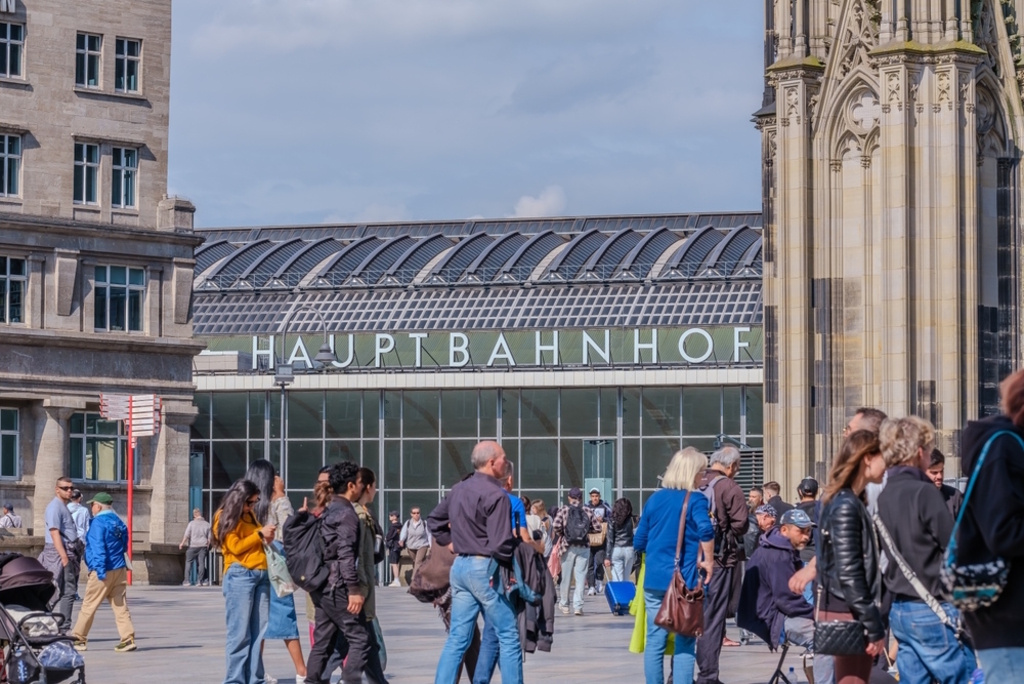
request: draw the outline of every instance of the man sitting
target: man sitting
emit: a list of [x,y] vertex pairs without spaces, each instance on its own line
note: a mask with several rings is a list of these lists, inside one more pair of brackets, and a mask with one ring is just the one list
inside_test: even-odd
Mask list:
[[[792,509],[783,514],[779,520],[779,527],[770,529],[759,541],[759,547],[748,561],[737,617],[737,626],[752,632],[766,641],[774,651],[785,640],[797,646],[812,647],[814,634],[813,607],[800,595],[792,592],[787,585],[791,576],[802,567],[798,552],[808,544],[815,524],[804,510]],[[831,664],[830,659],[815,659],[815,681],[831,681],[831,672],[818,672]]]

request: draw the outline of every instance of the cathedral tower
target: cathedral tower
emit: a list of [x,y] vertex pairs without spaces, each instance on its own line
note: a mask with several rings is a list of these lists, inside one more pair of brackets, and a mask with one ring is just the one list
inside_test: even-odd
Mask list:
[[1020,160],[1024,129],[1021,87],[1024,77],[1017,17],[1024,9],[1022,0],[766,0],[768,94],[755,120],[762,133],[764,173],[765,387],[767,473],[795,491],[795,483],[808,473],[823,478],[848,418],[858,406],[876,406],[893,415],[915,414],[933,421],[938,431],[937,446],[948,455],[959,455],[959,432],[966,420],[996,412],[998,381],[1020,364]]

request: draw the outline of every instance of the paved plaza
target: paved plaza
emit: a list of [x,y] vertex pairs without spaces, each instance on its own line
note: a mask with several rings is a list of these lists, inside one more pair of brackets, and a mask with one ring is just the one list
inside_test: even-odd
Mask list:
[[[173,681],[200,684],[221,683],[224,671],[224,602],[219,588],[132,587],[129,593],[129,604],[138,634],[139,651],[122,655],[112,651],[118,641],[112,614],[107,606],[99,610],[86,654],[88,682],[110,684],[162,684]],[[627,651],[634,618],[610,616],[604,596],[588,597],[583,618],[557,615],[554,651],[526,656],[525,675],[526,682],[562,682],[572,684],[590,682],[639,682],[643,676],[643,657]],[[392,684],[430,684],[446,634],[436,610],[411,598],[404,589],[381,588],[378,605],[389,656],[386,674]],[[723,650],[722,680],[728,684],[761,684],[769,679],[776,660],[762,642]],[[291,662],[281,642],[267,642],[265,656],[267,671],[285,684],[295,681]],[[297,597],[304,654],[308,654],[308,628],[302,610],[304,597]],[[792,654],[786,664],[796,667],[800,658]],[[739,639],[737,629],[730,627],[730,636]]]

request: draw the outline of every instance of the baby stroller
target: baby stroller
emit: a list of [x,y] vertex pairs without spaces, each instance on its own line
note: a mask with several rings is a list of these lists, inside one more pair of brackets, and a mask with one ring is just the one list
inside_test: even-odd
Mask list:
[[55,684],[67,681],[77,684],[86,684],[84,659],[73,647],[73,638],[60,634],[63,616],[49,612],[49,603],[56,591],[52,574],[35,559],[15,553],[0,554],[0,684]]

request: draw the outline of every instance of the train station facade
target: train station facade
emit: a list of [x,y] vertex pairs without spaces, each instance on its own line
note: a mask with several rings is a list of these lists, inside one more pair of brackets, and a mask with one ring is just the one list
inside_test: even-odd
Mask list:
[[278,465],[296,504],[308,493],[322,464],[353,459],[379,472],[380,512],[434,506],[445,490],[471,471],[469,452],[480,439],[498,439],[515,464],[516,490],[552,504],[574,486],[600,489],[605,499],[628,496],[638,508],[658,486],[658,477],[677,448],[691,445],[708,452],[721,443],[740,444],[744,457],[741,481],[750,484],[763,480],[761,214],[736,214],[477,220],[455,222],[198,230],[207,240],[196,252],[193,311],[195,334],[208,348],[194,363],[198,416],[191,430],[191,500],[209,512],[253,459],[267,457]]

